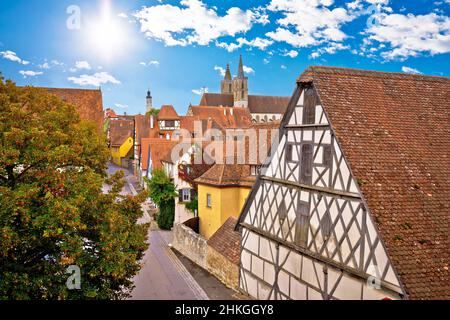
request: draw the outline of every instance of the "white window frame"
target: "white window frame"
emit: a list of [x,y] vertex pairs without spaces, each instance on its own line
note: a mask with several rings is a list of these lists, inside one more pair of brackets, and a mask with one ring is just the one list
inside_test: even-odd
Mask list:
[[212,208],[212,195],[208,193],[206,195],[206,205],[208,208]]

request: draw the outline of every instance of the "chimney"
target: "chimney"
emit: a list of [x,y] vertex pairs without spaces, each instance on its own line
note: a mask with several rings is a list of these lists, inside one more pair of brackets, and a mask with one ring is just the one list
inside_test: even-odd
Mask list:
[[230,115],[233,116],[233,108],[230,108]]
[[153,129],[154,127],[154,118],[152,114],[150,117],[150,128]]

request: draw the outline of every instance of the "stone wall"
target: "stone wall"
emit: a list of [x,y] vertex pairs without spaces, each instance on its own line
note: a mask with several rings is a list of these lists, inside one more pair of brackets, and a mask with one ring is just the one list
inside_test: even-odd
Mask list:
[[176,224],[173,229],[173,238],[172,247],[195,263],[212,274],[228,287],[237,291],[239,287],[238,274],[239,276],[239,268],[219,252],[207,244],[207,241],[200,235],[184,224]]
[[206,264],[207,248],[207,241],[200,235],[196,233],[191,229],[183,224],[176,224],[173,228],[173,240],[172,245],[175,249],[198,265],[207,270]]
[[207,251],[207,256],[206,260],[207,270],[211,273],[217,278],[224,284],[228,287],[237,291],[239,290],[239,266],[234,264],[224,256],[210,246],[208,246]]

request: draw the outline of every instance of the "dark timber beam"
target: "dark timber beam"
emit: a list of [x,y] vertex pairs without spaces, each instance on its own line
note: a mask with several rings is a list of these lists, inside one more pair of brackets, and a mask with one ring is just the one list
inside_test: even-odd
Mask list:
[[338,196],[343,198],[358,199],[360,200],[361,198],[359,194],[343,191],[333,190],[326,188],[321,187],[302,184],[296,182],[270,177],[265,176],[260,178],[263,180],[268,181],[287,186],[290,186],[299,188],[312,191],[322,194],[334,196]]
[[[312,259],[325,264],[333,267],[340,270],[348,275],[358,279],[362,279],[367,281],[370,275],[360,271],[354,269],[330,259],[328,259],[320,255],[298,246],[292,243],[279,238],[274,236],[268,232],[259,229],[255,227],[244,222],[241,222],[240,225],[245,228],[257,234],[273,241],[277,243],[293,250],[299,253]],[[401,289],[380,279],[379,278],[381,287],[396,294],[402,295],[403,294],[397,291]]]

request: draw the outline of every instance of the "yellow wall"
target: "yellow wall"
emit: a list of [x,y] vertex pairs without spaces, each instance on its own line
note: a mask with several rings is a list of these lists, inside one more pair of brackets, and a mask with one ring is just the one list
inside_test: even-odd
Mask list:
[[111,147],[111,153],[112,161],[117,165],[121,166],[122,164],[122,158],[126,157],[132,148],[134,144],[134,140],[130,137],[119,147]]
[[[229,217],[234,217],[238,218],[251,189],[242,187],[230,187],[222,188],[203,185],[198,185],[199,231],[202,236],[208,239],[218,230]],[[207,208],[207,194],[211,194],[212,198],[212,208]]]

